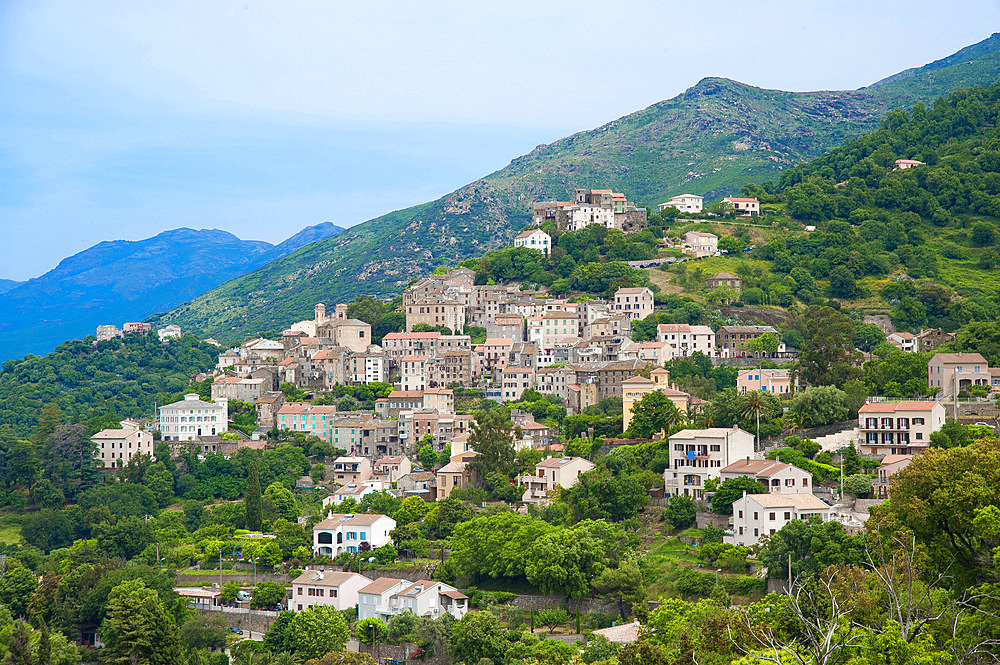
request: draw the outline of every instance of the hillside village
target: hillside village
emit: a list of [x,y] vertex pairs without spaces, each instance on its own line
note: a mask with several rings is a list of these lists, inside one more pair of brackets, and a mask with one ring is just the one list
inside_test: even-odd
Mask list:
[[[949,164],[931,151],[890,152],[875,146],[880,162],[832,153],[771,183],[704,205],[704,197],[681,193],[647,209],[610,188],[574,189],[571,199],[525,203],[532,218],[507,247],[439,268],[410,282],[397,297],[315,302],[306,318],[224,345],[171,324],[105,323],[92,338],[67,342],[50,355],[3,363],[4,422],[0,429],[0,627],[10,631],[9,663],[302,663],[320,665],[427,663],[578,665],[688,664],[985,663],[997,660],[1000,547],[1000,339],[989,295],[951,274],[953,290],[931,280],[951,267],[931,254],[933,226],[986,282],[999,238],[993,217],[959,218],[921,194]],[[966,127],[945,115],[967,111],[960,96],[886,125],[885,132],[943,114],[936,127]],[[974,91],[991,116],[1000,117],[999,85]],[[969,188],[960,206],[990,207]],[[975,158],[1000,169],[996,151]],[[1000,182],[967,167],[996,191]]]
[[[760,440],[760,416],[795,432],[794,419],[782,418],[798,395],[809,395],[800,370],[800,350],[785,344],[786,332],[761,324],[711,326],[655,322],[662,308],[650,287],[619,287],[608,298],[557,296],[516,283],[483,284],[473,269],[461,267],[415,280],[404,292],[397,308],[403,331],[386,333],[375,345],[371,323],[349,316],[349,304],[316,305],[313,318],[294,323],[275,340],[257,337],[219,353],[214,372],[194,378],[210,386],[210,395],[191,394],[162,407],[149,427],[172,457],[240,456],[242,450],[266,451],[291,438],[321,442],[337,453],[295,482],[296,491],[322,492],[319,516],[311,521],[309,564],[290,581],[289,596],[276,604],[298,612],[328,606],[387,624],[408,610],[434,621],[446,614],[459,621],[470,612],[470,595],[444,579],[366,575],[358,570],[361,553],[402,552],[406,539],[392,515],[371,512],[384,495],[402,503],[443,504],[473,492],[529,515],[567,497],[582,480],[599,472],[591,458],[610,451],[662,445],[662,471],[653,483],[648,477],[635,506],[690,501],[693,513],[679,525],[719,530],[722,546],[755,553],[790,523],[836,523],[849,536],[862,533],[871,509],[890,498],[893,477],[931,449],[943,431],[982,430],[985,424],[966,425],[990,407],[983,399],[1000,388],[1000,372],[978,353],[933,353],[955,337],[938,329],[881,335],[884,344],[903,354],[927,354],[927,382],[921,400],[865,396],[850,420],[803,448],[781,447],[781,435]],[[553,239],[540,227],[548,221],[569,232],[595,224],[633,234],[645,229],[646,213],[610,190],[576,190],[575,201],[536,203],[534,223],[515,238],[513,247],[550,255]],[[715,426],[712,404],[677,387],[668,368],[693,359],[733,371],[743,417],[731,425]],[[153,434],[135,421],[93,435],[104,469],[122,469],[153,453]],[[508,419],[493,430],[516,459],[509,490],[485,481],[481,454],[496,455],[481,412],[468,407],[477,402]],[[689,260],[722,255],[716,235],[689,231],[675,246]],[[207,613],[226,608],[222,584],[209,587],[176,587],[176,593]],[[573,416],[587,418],[617,403],[621,416],[618,426],[569,430]],[[705,278],[704,289],[741,291],[740,277],[723,272]],[[323,397],[364,387],[373,395],[366,406]],[[748,216],[760,214],[756,199],[725,199],[726,210]],[[700,197],[682,195],[660,206],[702,214]],[[229,403],[252,405],[253,425],[233,423]],[[118,332],[102,325],[97,340],[151,332],[135,323]],[[653,330],[652,341],[633,341],[633,325]],[[635,641],[636,630],[619,635],[610,629],[613,640]],[[716,495],[731,495],[720,515]],[[170,341],[172,331],[160,331],[161,340]]]

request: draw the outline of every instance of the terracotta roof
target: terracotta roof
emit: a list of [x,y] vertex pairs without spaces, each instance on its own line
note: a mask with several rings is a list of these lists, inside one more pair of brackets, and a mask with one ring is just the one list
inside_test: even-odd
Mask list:
[[881,466],[886,466],[894,464],[899,462],[906,461],[911,461],[915,457],[912,455],[892,454],[884,457],[881,462]]
[[732,202],[752,202],[756,203],[759,202],[757,198],[735,197],[724,197],[723,201],[724,200]]
[[358,593],[377,594],[381,594],[400,583],[411,584],[408,580],[402,578],[380,577],[368,585],[360,589]]
[[987,363],[986,359],[979,353],[937,353],[931,358],[931,362],[937,360],[941,362],[950,364],[955,363],[978,363],[986,365]]
[[488,338],[484,341],[483,346],[503,346],[512,345],[514,342],[514,340],[509,338]]
[[594,464],[579,457],[550,457],[536,464],[536,468],[561,468],[574,461],[578,460],[582,460],[592,468],[593,468]]
[[306,570],[301,575],[294,579],[292,583],[296,584],[314,586],[339,587],[339,586],[355,577],[359,577],[365,580],[370,580],[362,575],[352,572],[310,570]]
[[314,529],[331,529],[341,525],[370,526],[380,519],[387,516],[379,514],[330,514],[328,517],[315,525]]
[[400,360],[403,362],[423,362],[427,360],[429,356],[423,355],[407,355]]
[[939,402],[926,400],[922,401],[918,400],[908,400],[910,401],[890,402],[878,402],[868,403],[861,407],[858,413],[892,413],[898,411],[929,411]]
[[765,508],[771,508],[794,507],[801,510],[829,510],[830,506],[811,494],[799,493],[779,494],[759,494],[747,495],[747,498],[751,498],[757,503]]
[[639,630],[641,627],[638,621],[623,624],[593,631],[593,635],[602,635],[610,641],[623,644],[633,643],[638,641]]

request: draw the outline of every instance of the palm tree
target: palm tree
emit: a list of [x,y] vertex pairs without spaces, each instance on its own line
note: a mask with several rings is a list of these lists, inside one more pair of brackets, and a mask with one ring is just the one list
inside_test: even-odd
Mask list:
[[756,449],[759,450],[760,446],[759,434],[760,418],[760,412],[766,405],[763,391],[757,390],[746,394],[745,399],[740,407],[740,415],[743,417],[749,417],[754,416],[756,419]]

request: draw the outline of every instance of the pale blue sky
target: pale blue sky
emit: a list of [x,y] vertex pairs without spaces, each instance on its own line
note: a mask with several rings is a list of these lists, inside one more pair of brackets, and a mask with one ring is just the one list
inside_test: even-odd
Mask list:
[[906,68],[925,64],[987,37],[1000,25],[998,1],[942,2],[677,1],[549,2],[538,0],[355,3],[343,1],[120,1],[60,2],[7,0],[0,2],[0,237],[6,249],[0,278],[24,279],[50,270],[60,259],[105,239],[139,239],[178,226],[224,228],[244,238],[278,242],[305,226],[328,220],[346,227],[391,210],[433,199],[498,168],[537,145],[603,123],[679,93],[705,76],[724,76],[765,87],[798,90],[857,88]]

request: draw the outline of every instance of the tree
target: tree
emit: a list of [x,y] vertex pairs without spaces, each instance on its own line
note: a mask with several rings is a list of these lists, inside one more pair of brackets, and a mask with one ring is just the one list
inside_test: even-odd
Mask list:
[[657,389],[642,396],[632,407],[632,415],[627,434],[631,438],[649,438],[657,433],[669,431],[671,427],[682,420],[683,415],[674,403],[662,392]]
[[870,353],[880,344],[885,343],[886,336],[879,326],[873,323],[862,323],[856,325],[856,330],[853,342],[854,346],[860,350]]
[[854,325],[850,319],[831,307],[814,305],[807,308],[800,321],[798,327],[802,332],[804,340],[800,350],[800,374],[803,380],[811,385],[843,385],[847,380],[860,377],[860,370],[857,366],[860,360],[860,355],[851,342],[857,334]]
[[139,555],[149,545],[153,542],[153,536],[148,523],[137,517],[126,517],[113,523],[103,522],[94,526],[92,532],[97,541],[99,548],[109,556],[129,560]]
[[854,474],[849,476],[845,477],[842,491],[857,496],[868,496],[872,491],[873,483],[871,477],[865,474]]
[[220,613],[201,614],[197,613],[188,617],[181,627],[179,633],[180,642],[184,648],[189,650],[202,649],[220,649],[226,646],[226,639],[229,632],[228,620]]
[[669,502],[664,513],[673,529],[685,529],[695,525],[697,513],[695,503],[690,497],[683,495],[674,495],[669,498]]
[[747,393],[742,403],[740,410],[740,415],[745,418],[754,417],[756,422],[756,446],[759,450],[760,444],[760,418],[761,412],[765,407],[765,394],[763,390],[757,390]]
[[373,645],[384,640],[388,633],[387,627],[380,619],[374,618],[359,620],[355,627],[355,636],[359,642],[370,645]]
[[262,524],[262,499],[258,467],[255,461],[251,461],[248,471],[248,477],[247,488],[244,494],[244,503],[246,524],[247,528],[253,531],[260,531]]
[[888,517],[912,532],[919,543],[926,547],[931,560],[943,567],[950,561],[956,562],[948,571],[962,584],[973,584],[993,574],[984,564],[991,561],[992,542],[974,523],[976,512],[988,506],[1000,507],[1000,494],[990,488],[1000,487],[1000,440],[992,438],[975,441],[965,446],[947,449],[931,448],[926,454],[915,457],[911,463],[893,477],[891,501],[872,511],[879,521]]
[[481,481],[489,474],[496,472],[509,474],[513,470],[514,454],[512,427],[509,411],[502,407],[496,407],[477,412],[469,437],[469,446],[479,454],[469,462],[469,467],[476,472]]
[[311,659],[306,661],[305,665],[378,665],[375,660],[370,654],[349,652],[339,653],[329,653],[318,659]]
[[432,444],[428,442],[421,446],[418,453],[418,458],[422,466],[426,469],[433,469],[434,465],[438,462],[438,456],[434,449]]
[[0,580],[0,602],[8,607],[14,616],[25,616],[30,599],[38,587],[38,581],[34,574],[29,570],[17,559],[7,559],[6,569]]
[[760,354],[765,356],[772,355],[779,350],[780,342],[776,336],[772,333],[765,333],[748,341],[743,345],[746,350],[756,354]]
[[488,612],[476,611],[467,614],[452,626],[451,643],[452,653],[455,659],[467,663],[479,663],[485,658],[494,663],[503,663],[511,644],[506,638],[498,618]]
[[286,589],[280,582],[265,581],[259,583],[254,589],[251,598],[251,603],[254,607],[261,608],[266,608],[276,606],[282,604],[286,596]]
[[846,266],[838,266],[831,271],[830,276],[830,293],[831,297],[847,299],[852,299],[860,297],[864,295],[864,291],[857,283],[855,275]]
[[732,515],[733,503],[745,494],[768,494],[768,488],[759,482],[748,477],[741,476],[728,479],[721,483],[711,499],[712,509],[715,513]]
[[848,419],[850,411],[847,394],[833,386],[811,386],[799,392],[793,397],[789,406],[789,412],[800,417],[802,422],[812,427],[823,426]]
[[268,519],[282,518],[290,522],[294,522],[298,519],[299,509],[294,494],[278,481],[269,485],[263,496],[262,507],[263,512]]
[[320,658],[330,652],[343,652],[350,635],[348,624],[342,613],[331,606],[321,605],[294,614],[289,626],[290,643],[298,659]]
[[865,544],[863,536],[849,536],[840,523],[833,521],[826,522],[793,520],[775,534],[769,535],[757,557],[762,564],[768,566],[769,574],[778,579],[787,579],[789,554],[791,558],[793,579],[802,576],[816,575],[829,566],[842,564],[859,565],[864,561]]
[[182,662],[178,631],[174,620],[155,591],[147,588],[141,580],[131,580],[122,583],[112,589],[107,605],[107,616],[101,629],[106,646],[104,650],[104,662],[122,665],[141,663],[152,665],[173,665]]
[[971,239],[974,245],[982,247],[995,244],[996,240],[996,231],[992,226],[985,222],[979,222],[973,225],[971,235]]
[[[602,594],[618,598],[619,614],[622,618],[626,617],[625,607],[626,603],[631,607],[636,606],[645,601],[646,595],[644,581],[639,567],[633,561],[623,561],[618,568],[606,568],[593,583],[594,590]],[[543,619],[542,624],[548,626],[548,622]]]
[[220,600],[223,602],[234,602],[242,589],[240,582],[236,581],[231,581],[225,583],[222,587],[220,593]]
[[549,626],[549,633],[552,634],[558,626],[565,624],[570,618],[569,614],[562,608],[546,608],[538,611],[535,616],[539,624],[545,626]]

